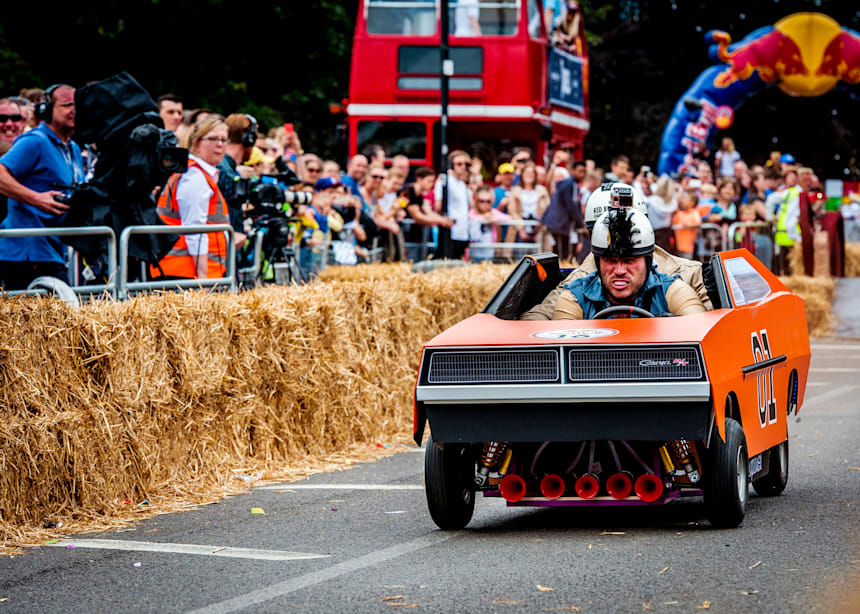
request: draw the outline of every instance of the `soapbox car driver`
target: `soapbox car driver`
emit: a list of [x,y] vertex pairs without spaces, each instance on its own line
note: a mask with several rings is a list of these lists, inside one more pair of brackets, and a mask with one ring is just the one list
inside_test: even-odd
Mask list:
[[[585,221],[587,229],[591,232],[597,219],[612,207],[631,207],[647,217],[647,206],[643,198],[628,184],[606,182],[591,194],[586,204]],[[704,283],[701,262],[677,257],[656,246],[653,255],[653,260],[658,272],[670,275],[677,275],[694,289],[707,310],[713,309]],[[572,271],[543,301],[522,314],[521,320],[551,320],[558,300],[566,291],[563,286],[576,279],[581,278],[596,270],[594,254],[589,254],[580,266]]]
[[586,276],[564,284],[565,291],[559,299],[552,319],[593,319],[596,314],[612,306],[634,306],[656,316],[669,313],[680,316],[704,312],[705,307],[694,289],[679,277],[658,272],[653,266],[653,256],[655,245],[653,228],[645,215],[631,208],[612,207],[595,222],[592,234],[592,253],[595,258],[596,270]]

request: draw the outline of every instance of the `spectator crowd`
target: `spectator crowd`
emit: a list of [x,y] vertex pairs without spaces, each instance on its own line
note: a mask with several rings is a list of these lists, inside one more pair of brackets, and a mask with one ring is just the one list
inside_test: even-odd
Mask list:
[[[558,150],[539,161],[528,147],[517,147],[488,161],[462,149],[449,153],[445,175],[377,145],[369,145],[342,165],[306,150],[292,123],[264,131],[253,116],[237,112],[224,116],[207,109],[186,110],[180,97],[168,93],[156,101],[165,128],[175,133],[180,145],[189,149],[189,171],[171,178],[157,196],[158,213],[166,224],[232,224],[236,247],[248,263],[254,247],[248,239],[258,217],[250,208],[247,194],[238,188],[243,180],[292,171],[299,181],[285,188],[310,194],[306,201],[290,208],[291,239],[305,280],[313,277],[325,260],[349,265],[373,259],[396,261],[444,257],[477,261],[515,259],[533,251],[554,250],[563,261],[581,260],[591,251],[585,218],[588,196],[606,182],[628,183],[646,207],[659,247],[688,258],[704,258],[729,243],[749,248],[770,267],[775,252],[784,255],[796,239],[798,193],[822,188],[812,168],[800,164],[789,154],[774,152],[764,161],[745,161],[730,138],[724,138],[718,151],[689,159],[677,175],[657,177],[646,164],[635,168],[626,154],[613,157],[607,171],[592,160],[574,160],[568,151]],[[83,182],[92,175],[96,151],[74,142],[74,87],[59,84],[45,91],[33,89],[0,100],[0,201],[3,229],[60,226],[68,210],[61,187]],[[65,246],[55,237],[0,238],[0,279],[7,290],[24,288],[37,275],[66,276]],[[223,233],[183,237],[158,265],[151,267],[150,276],[170,278],[218,277],[224,275],[227,252]],[[577,5],[571,1],[555,18],[558,44],[576,44],[563,33],[577,32]],[[746,225],[728,233],[733,222],[750,222]]]

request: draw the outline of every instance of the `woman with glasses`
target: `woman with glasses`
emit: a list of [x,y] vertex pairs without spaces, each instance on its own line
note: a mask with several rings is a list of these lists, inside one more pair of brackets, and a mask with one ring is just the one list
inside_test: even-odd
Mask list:
[[378,162],[374,162],[369,165],[367,174],[365,180],[360,188],[362,197],[367,204],[374,210],[386,192],[386,185],[385,181],[388,174],[384,166]]
[[[158,214],[167,225],[229,224],[227,204],[217,185],[218,171],[216,167],[224,157],[228,141],[226,124],[218,118],[207,118],[193,126],[183,139],[182,145],[189,149],[188,169],[186,173],[171,175],[158,201]],[[225,276],[227,255],[226,236],[220,232],[182,236],[156,267],[150,267],[153,278],[217,278]]]
[[[539,184],[536,166],[533,162],[526,162],[522,168],[519,184],[512,188],[507,212],[516,220],[523,220],[536,222],[540,220],[550,203],[550,195],[544,186]],[[539,240],[539,224],[512,226],[508,227],[508,241],[516,240],[518,242],[535,242]]]

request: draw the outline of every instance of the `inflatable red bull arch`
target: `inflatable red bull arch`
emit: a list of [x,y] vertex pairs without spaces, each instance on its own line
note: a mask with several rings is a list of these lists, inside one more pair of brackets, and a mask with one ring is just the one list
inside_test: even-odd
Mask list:
[[788,95],[805,97],[820,96],[838,86],[848,88],[854,96],[860,79],[860,33],[844,27],[825,14],[805,12],[790,15],[769,26],[754,31],[739,42],[732,44],[728,33],[720,31],[709,31],[704,38],[710,43],[709,56],[716,64],[704,70],[677,103],[662,136],[659,169],[660,173],[674,173],[681,169],[690,155],[711,147],[715,130],[727,127],[735,110],[750,96],[775,85]]

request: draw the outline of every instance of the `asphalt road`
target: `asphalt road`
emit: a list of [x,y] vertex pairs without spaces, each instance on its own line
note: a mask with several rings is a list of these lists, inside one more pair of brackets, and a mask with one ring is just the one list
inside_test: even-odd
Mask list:
[[516,612],[571,611],[598,612],[860,612],[860,402],[860,341],[822,341],[814,345],[807,399],[797,421],[790,419],[791,461],[789,485],[781,497],[759,498],[751,494],[745,521],[737,530],[712,530],[698,500],[684,500],[662,508],[612,509],[506,508],[500,500],[479,498],[474,519],[464,532],[437,531],[428,514],[422,486],[423,454],[418,450],[342,471],[319,475],[300,483],[267,487],[186,513],[153,518],[130,530],[81,536],[13,558],[0,559],[0,612],[387,612],[406,608],[418,612]]

